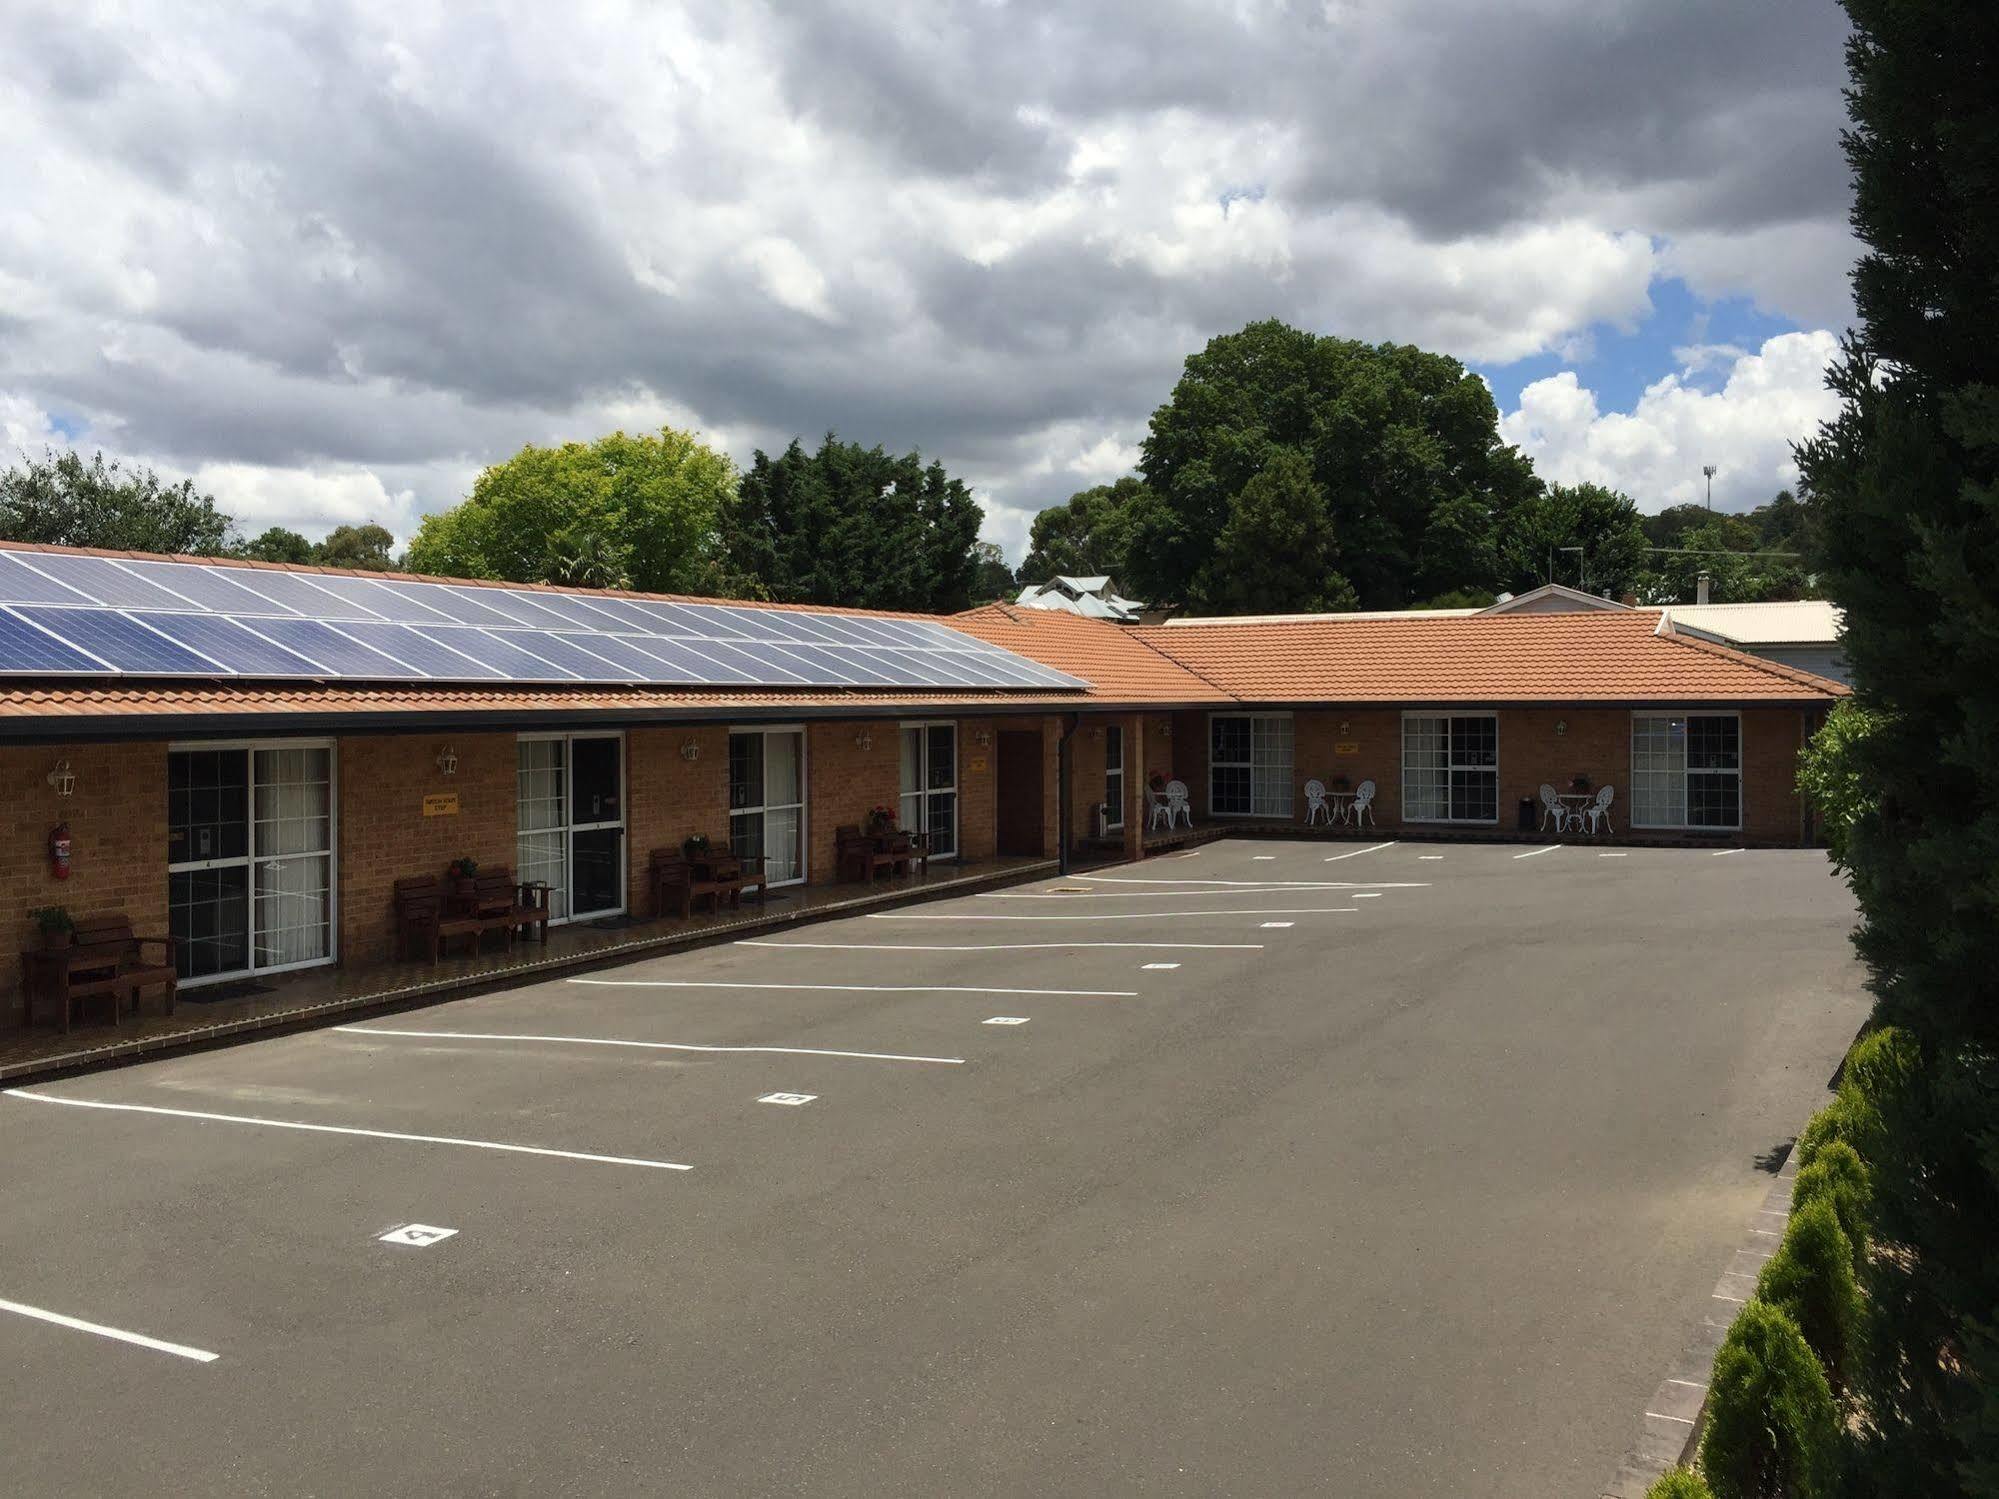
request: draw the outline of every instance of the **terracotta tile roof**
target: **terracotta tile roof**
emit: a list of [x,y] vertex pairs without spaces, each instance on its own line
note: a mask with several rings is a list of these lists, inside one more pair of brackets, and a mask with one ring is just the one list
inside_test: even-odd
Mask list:
[[1244,701],[1420,702],[1424,703],[1821,701],[1844,695],[1846,688],[1811,674],[1690,637],[1659,633],[1656,610],[1336,620],[1141,628],[1129,632]]
[[1226,702],[1231,695],[1148,640],[1153,633],[1064,612],[996,604],[948,617],[950,626],[1093,684],[1090,697],[1122,703],[1199,704]]

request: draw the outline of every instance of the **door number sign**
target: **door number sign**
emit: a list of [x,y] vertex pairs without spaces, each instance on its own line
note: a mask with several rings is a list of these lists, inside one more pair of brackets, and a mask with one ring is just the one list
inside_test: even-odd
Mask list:
[[792,1106],[801,1106],[814,1100],[817,1095],[787,1092],[776,1092],[760,1097],[758,1101],[773,1104]]

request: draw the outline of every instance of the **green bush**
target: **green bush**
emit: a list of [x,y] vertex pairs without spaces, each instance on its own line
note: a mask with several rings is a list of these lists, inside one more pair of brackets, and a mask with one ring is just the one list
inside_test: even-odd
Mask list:
[[1820,1152],[1828,1145],[1836,1141],[1852,1146],[1857,1132],[1854,1108],[1847,1096],[1841,1093],[1809,1119],[1797,1142],[1796,1149],[1801,1174],[1814,1164]]
[[1765,1266],[1758,1280],[1756,1296],[1787,1314],[1817,1356],[1832,1390],[1841,1389],[1856,1345],[1862,1308],[1854,1277],[1852,1248],[1831,1205],[1821,1199],[1794,1208],[1778,1251]]
[[1716,1499],[1831,1499],[1837,1479],[1840,1424],[1834,1401],[1819,1362],[1789,1315],[1759,1299],[1743,1306],[1716,1356],[1711,1377],[1707,1423],[1700,1450],[1701,1466]]
[[1713,1499],[1713,1491],[1700,1475],[1687,1468],[1675,1467],[1662,1474],[1647,1491],[1646,1499]]
[[1864,1262],[1871,1233],[1869,1206],[1871,1184],[1867,1168],[1851,1145],[1840,1139],[1831,1139],[1816,1152],[1812,1163],[1799,1171],[1793,1187],[1792,1208],[1793,1214],[1808,1203],[1822,1201],[1832,1209],[1849,1241],[1856,1275]]

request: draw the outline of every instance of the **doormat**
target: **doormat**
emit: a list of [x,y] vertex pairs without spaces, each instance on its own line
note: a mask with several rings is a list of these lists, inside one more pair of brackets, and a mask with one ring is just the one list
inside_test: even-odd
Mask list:
[[275,986],[255,980],[242,980],[210,986],[179,990],[176,995],[177,1002],[202,1004],[233,1001],[277,992]]

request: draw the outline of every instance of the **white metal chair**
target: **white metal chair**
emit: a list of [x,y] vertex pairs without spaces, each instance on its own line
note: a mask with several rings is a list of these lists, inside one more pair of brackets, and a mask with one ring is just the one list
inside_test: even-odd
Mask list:
[[1356,789],[1349,813],[1352,825],[1357,828],[1367,822],[1372,822],[1371,803],[1376,793],[1376,784],[1372,779],[1362,781]]
[[1148,786],[1145,792],[1148,810],[1148,830],[1157,830],[1163,823],[1170,828],[1172,824],[1172,814],[1170,804],[1162,793]]
[[1332,809],[1326,802],[1326,789],[1323,783],[1315,778],[1306,782],[1303,788],[1307,806],[1305,825],[1309,827],[1322,820],[1329,826],[1333,821]]
[[1538,789],[1543,809],[1540,830],[1547,831],[1552,823],[1554,831],[1559,834],[1565,831],[1573,815],[1561,801],[1552,784],[1542,783]]
[[1614,798],[1614,786],[1606,785],[1599,789],[1594,800],[1579,815],[1586,823],[1587,831],[1593,834],[1600,829],[1606,833],[1614,832],[1609,810]]
[[1192,822],[1189,789],[1183,781],[1175,779],[1168,782],[1165,791],[1169,829],[1183,818],[1188,828],[1192,829]]

